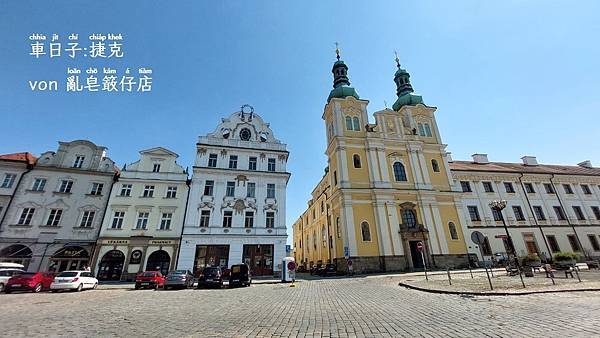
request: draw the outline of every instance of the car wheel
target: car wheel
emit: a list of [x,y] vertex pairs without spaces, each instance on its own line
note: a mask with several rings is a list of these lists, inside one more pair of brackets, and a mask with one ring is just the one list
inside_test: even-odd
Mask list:
[[6,294],[10,294],[11,292],[10,288],[6,288],[4,291]]
[[39,284],[36,284],[32,291],[33,293],[37,293],[41,291],[42,290],[42,286],[41,283],[37,283]]
[[57,293],[60,291],[58,290],[49,290],[53,293]]
[[98,285],[98,283],[95,283],[92,289],[95,289],[93,290],[97,289]]
[[4,290],[4,284],[2,283],[0,283],[0,292],[3,292]]
[[83,284],[79,284],[76,290],[76,292],[78,292],[82,291],[83,287]]

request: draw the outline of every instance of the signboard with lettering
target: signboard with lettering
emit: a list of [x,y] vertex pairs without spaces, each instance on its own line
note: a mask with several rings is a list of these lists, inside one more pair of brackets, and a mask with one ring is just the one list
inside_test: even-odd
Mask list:
[[129,264],[139,264],[141,263],[142,251],[140,250],[135,250],[131,252],[131,254]]

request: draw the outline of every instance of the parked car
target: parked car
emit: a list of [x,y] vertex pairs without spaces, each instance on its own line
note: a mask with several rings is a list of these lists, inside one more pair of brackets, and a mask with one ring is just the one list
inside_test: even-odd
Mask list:
[[135,289],[146,288],[150,288],[157,289],[164,286],[165,282],[165,278],[160,271],[147,271],[140,273],[136,276],[135,283]]
[[15,275],[26,272],[21,269],[9,268],[4,268],[0,269],[0,292],[3,292],[7,283],[9,279]]
[[230,270],[229,283],[229,287],[242,286],[250,286],[252,281],[251,272],[249,266],[246,264],[239,264],[237,265],[233,265]]
[[78,292],[84,289],[97,289],[98,281],[91,272],[87,271],[77,271],[73,270],[71,271],[64,271],[58,274],[50,286],[50,290],[53,292],[58,292],[64,290],[76,291]]
[[194,277],[192,273],[188,270],[176,270],[170,272],[166,277],[164,285],[164,289],[175,288],[184,288],[193,287],[194,281]]
[[223,288],[223,270],[219,267],[205,267],[202,272],[198,280],[198,288],[208,287],[212,286],[213,287],[218,287]]
[[321,266],[319,265],[314,265],[310,267],[309,271],[311,275],[315,275],[319,273],[318,272]]
[[307,272],[307,270],[305,266],[306,265],[299,265],[296,270],[297,273],[303,273]]
[[331,264],[326,264],[326,265],[319,269],[319,275],[322,276],[336,276],[337,274],[337,270],[335,264],[333,264],[329,263]]
[[7,282],[4,288],[4,293],[10,293],[14,291],[29,291],[37,293],[43,290],[47,290],[49,289],[54,278],[54,276],[52,273],[42,272],[22,272],[11,277]]

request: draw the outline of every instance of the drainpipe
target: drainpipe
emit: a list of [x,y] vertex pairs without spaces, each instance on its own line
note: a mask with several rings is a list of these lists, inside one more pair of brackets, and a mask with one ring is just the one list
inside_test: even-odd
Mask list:
[[182,239],[185,225],[185,220],[187,216],[188,203],[191,190],[191,179],[186,179],[186,184],[188,188],[187,196],[185,205],[181,232],[179,238],[179,243],[176,256],[175,265],[176,270],[178,266],[178,265],[181,247],[182,243]]
[[535,224],[537,225],[541,233],[546,247],[550,256],[550,261],[554,260],[553,259],[552,250],[551,250],[547,241],[546,235],[545,235],[542,227],[539,223],[537,219],[534,211],[522,181],[523,173],[521,173],[519,179],[519,181],[528,205],[531,212],[533,216]]
[[93,272],[94,267],[95,267],[99,252],[96,250],[100,247],[98,246],[97,241],[99,239],[101,230],[107,213],[109,203],[115,183],[119,180],[120,176],[119,173],[115,173],[113,177],[113,181],[111,185],[109,190],[108,197],[105,203],[103,212],[100,225],[98,229],[96,237],[96,242],[92,244],[93,250],[92,260],[90,261],[90,265],[88,265]]
[[[574,225],[569,219],[568,215],[566,215],[567,217],[566,216],[567,222],[571,227],[573,231],[581,251],[582,251],[586,260],[590,260],[585,250],[584,249],[579,237],[577,233]],[[559,203],[565,214],[567,213],[567,210],[565,209],[557,189],[556,188],[553,181],[555,174],[552,174],[552,178],[550,180],[551,183],[553,188],[556,193]]]
[[1,219],[0,220],[0,234],[2,231],[2,224],[4,224],[4,221],[8,213],[9,209],[12,204],[12,203],[24,176],[33,170],[34,166],[34,164],[27,164],[26,168],[28,169],[22,174],[21,174],[13,192],[10,197],[9,202],[7,205],[3,215]]

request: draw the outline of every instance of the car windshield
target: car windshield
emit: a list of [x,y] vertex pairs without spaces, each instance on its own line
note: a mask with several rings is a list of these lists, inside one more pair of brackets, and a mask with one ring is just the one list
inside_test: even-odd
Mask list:
[[186,271],[184,270],[175,270],[177,271],[173,271],[168,274],[170,275],[185,275],[186,273]]
[[156,272],[144,272],[142,275],[142,276],[147,277],[154,277],[156,274]]
[[210,268],[205,268],[204,270],[204,274],[212,274],[217,273],[219,272],[219,268],[213,267],[208,267]]
[[76,277],[78,273],[79,272],[63,272],[59,274],[58,273],[57,277]]
[[21,273],[17,274],[17,276],[22,277],[28,278],[32,277],[37,273],[31,272],[23,272],[25,273]]

